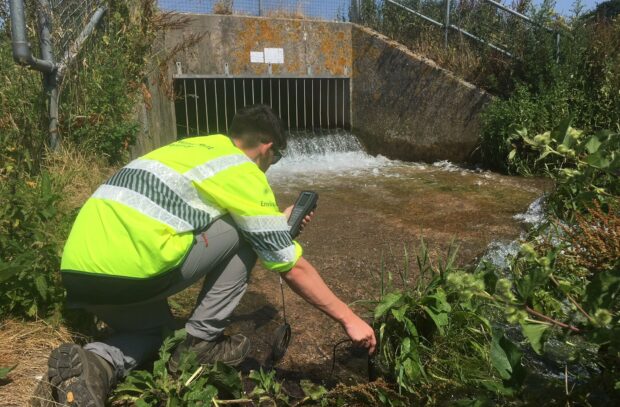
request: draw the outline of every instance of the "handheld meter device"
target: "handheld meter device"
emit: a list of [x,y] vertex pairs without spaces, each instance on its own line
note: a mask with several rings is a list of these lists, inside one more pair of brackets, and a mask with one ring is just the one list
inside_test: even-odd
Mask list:
[[294,205],[294,207],[289,218],[288,223],[290,227],[290,232],[292,239],[296,238],[300,231],[303,220],[306,216],[316,208],[318,200],[318,193],[311,191],[302,191]]

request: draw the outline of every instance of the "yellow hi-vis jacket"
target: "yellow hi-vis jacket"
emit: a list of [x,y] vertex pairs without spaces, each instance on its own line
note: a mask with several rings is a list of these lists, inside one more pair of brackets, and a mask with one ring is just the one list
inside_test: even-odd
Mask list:
[[302,254],[301,246],[291,239],[286,218],[279,210],[265,175],[226,135],[215,135],[184,139],[153,151],[131,162],[99,187],[80,210],[64,248],[61,266],[63,271],[139,279],[148,279],[174,269],[180,265],[194,243],[194,234],[204,229],[221,216],[230,214],[244,237],[250,244],[267,269],[283,272],[291,269]]

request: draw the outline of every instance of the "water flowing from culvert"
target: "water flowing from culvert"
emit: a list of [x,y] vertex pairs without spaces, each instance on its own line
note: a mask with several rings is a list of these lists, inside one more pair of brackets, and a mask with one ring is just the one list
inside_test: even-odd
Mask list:
[[277,179],[284,177],[299,176],[311,173],[323,173],[348,174],[360,171],[377,169],[394,164],[395,162],[381,156],[374,157],[365,152],[361,143],[353,134],[344,132],[330,132],[326,133],[297,133],[290,137],[285,157],[269,171],[269,175]]

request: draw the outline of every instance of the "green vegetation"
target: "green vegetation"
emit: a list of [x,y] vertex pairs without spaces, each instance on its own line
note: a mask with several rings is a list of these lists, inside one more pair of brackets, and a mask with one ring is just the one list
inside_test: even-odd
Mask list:
[[154,364],[152,372],[137,370],[132,371],[125,381],[117,387],[112,398],[118,405],[153,406],[190,406],[211,405],[219,397],[240,398],[242,394],[242,383],[239,373],[234,369],[218,363],[212,366],[202,366],[197,363],[193,354],[188,353],[181,359],[179,367],[179,374],[174,376],[167,371],[167,364],[174,346],[184,339],[184,331],[179,331],[166,339],[159,352],[159,358]]
[[[532,71],[528,75],[514,80],[516,91],[505,94],[490,104],[483,115],[482,141],[480,151],[485,164],[500,170],[527,175],[544,173],[547,161],[539,161],[536,153],[523,144],[523,140],[514,137],[515,129],[526,128],[532,133],[540,133],[560,125],[563,118],[570,116],[574,125],[588,133],[606,129],[616,130],[620,124],[620,17],[601,18],[577,15],[566,23],[567,33],[561,47],[559,61],[549,60],[530,60],[523,68]],[[516,147],[516,154],[507,160],[508,154]]]
[[8,374],[17,366],[13,366],[9,367],[0,367],[0,380],[7,378]]
[[[93,179],[105,175],[103,158],[110,164],[120,163],[128,157],[128,150],[134,141],[138,130],[134,109],[142,91],[147,65],[146,59],[159,20],[152,18],[154,2],[149,0],[133,2],[111,0],[107,19],[89,40],[74,63],[69,67],[61,87],[59,129],[65,148],[57,152],[46,152],[47,128],[47,102],[41,83],[41,74],[15,64],[11,55],[10,25],[0,25],[0,167],[0,290],[3,294],[0,300],[0,313],[31,317],[59,317],[64,295],[59,279],[59,257],[74,216],[75,210],[92,191],[75,188],[74,183],[87,190],[84,179],[97,183],[103,179]],[[2,0],[0,4],[0,19],[7,21],[8,1]],[[33,45],[38,43],[35,27],[29,27]],[[35,22],[34,9],[28,8],[28,22]]]
[[512,150],[508,156],[510,160],[515,160],[520,150],[527,149],[540,155],[534,162],[545,169],[545,174],[555,181],[555,190],[548,200],[548,208],[551,214],[561,219],[571,220],[575,214],[584,212],[595,201],[607,208],[615,203],[620,195],[620,184],[617,177],[620,172],[620,132],[600,130],[594,134],[587,134],[583,131],[570,127],[570,119],[565,119],[558,128],[535,136],[528,136],[528,129],[517,130],[512,138],[520,147]]

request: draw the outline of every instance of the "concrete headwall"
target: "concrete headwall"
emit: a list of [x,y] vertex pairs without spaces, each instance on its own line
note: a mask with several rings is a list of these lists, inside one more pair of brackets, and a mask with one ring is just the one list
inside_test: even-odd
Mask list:
[[193,47],[180,53],[174,60],[180,62],[184,74],[225,75],[227,63],[230,76],[246,76],[269,75],[269,64],[261,63],[250,63],[250,51],[261,51],[265,48],[283,48],[284,64],[271,64],[271,76],[289,76],[306,77],[310,69],[312,76],[336,75],[343,76],[351,69],[351,26],[347,24],[312,20],[278,19],[239,16],[195,15],[186,27],[166,32],[165,45],[166,49],[170,49],[187,40],[190,34],[204,34],[201,40]]
[[[368,29],[346,23],[236,16],[206,15],[189,15],[189,22],[185,27],[165,31],[158,42],[161,54],[180,49],[168,62],[161,74],[170,80],[176,75],[225,75],[240,77],[309,77],[350,76],[353,132],[360,137],[370,153],[406,160],[431,161],[445,159],[456,161],[467,161],[478,140],[479,126],[478,113],[490,99],[489,95],[440,68],[431,61],[421,58],[398,44]],[[139,110],[144,126],[133,153],[139,155],[177,139],[174,102],[165,88],[161,86],[160,71],[149,77],[150,102]],[[250,63],[250,52],[265,48],[283,48],[284,64]],[[190,47],[182,48],[196,35],[203,36]]]
[[353,67],[353,82],[352,101],[354,133],[360,137],[370,153],[379,154],[398,159],[416,161],[450,160],[457,162],[468,161],[479,139],[479,113],[490,100],[490,95],[439,67],[433,62],[416,55],[401,45],[371,30],[354,25],[352,33]]
[[[292,19],[278,19],[255,17],[212,15],[188,15],[189,23],[183,27],[166,31],[157,42],[156,52],[163,54],[181,48],[169,61],[163,74],[170,79],[180,73],[184,75],[225,75],[241,77],[284,77],[350,76],[352,54],[351,45],[351,25],[334,22]],[[149,89],[151,93],[151,109],[140,108],[140,117],[145,124],[132,155],[140,155],[153,149],[176,140],[176,120],[173,101],[160,86],[159,71],[149,77]],[[283,48],[284,64],[250,63],[250,51],[263,51],[266,48]],[[189,48],[182,48],[182,44],[187,44],[195,36],[203,37]]]

